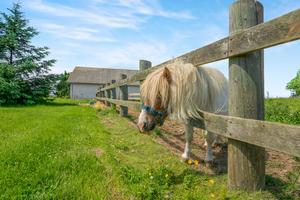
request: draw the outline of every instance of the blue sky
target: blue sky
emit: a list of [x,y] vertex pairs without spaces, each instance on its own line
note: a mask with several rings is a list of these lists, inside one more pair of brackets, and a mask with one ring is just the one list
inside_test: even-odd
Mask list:
[[[25,14],[31,25],[38,29],[40,33],[33,41],[36,45],[50,47],[51,53],[50,57],[58,60],[52,72],[59,73],[65,70],[70,71],[76,66],[104,67],[138,69],[138,59],[150,60],[155,65],[172,58],[220,39],[228,35],[228,9],[235,0],[63,0],[20,0]],[[291,93],[285,89],[287,82],[292,79],[300,68],[299,54],[300,50],[300,41],[290,43],[265,50],[265,93],[269,92],[270,97],[288,97]],[[300,0],[260,0],[265,9],[265,22],[286,13],[300,8]],[[228,77],[228,60],[208,64],[219,69]],[[0,11],[5,11],[7,7],[10,7],[14,0],[0,0]]]

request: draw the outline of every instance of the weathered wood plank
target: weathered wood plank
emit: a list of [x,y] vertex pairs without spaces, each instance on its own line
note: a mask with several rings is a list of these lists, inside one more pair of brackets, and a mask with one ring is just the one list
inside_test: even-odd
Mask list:
[[275,19],[265,23],[249,28],[230,36],[229,47],[229,57],[247,53],[253,51],[281,44],[300,39],[300,8],[294,11]]
[[[253,51],[270,47],[295,40],[300,39],[300,8],[294,11],[282,16],[265,23],[246,29],[208,45],[185,54],[176,58],[175,59],[180,58],[197,66],[200,65],[220,60],[239,55],[247,53]],[[169,63],[174,62],[174,59],[169,60],[149,69],[137,73],[132,77],[127,79],[111,85],[100,90],[102,91],[116,87],[126,84],[133,83],[145,79],[148,74],[160,67],[164,67]]]
[[[229,89],[228,112],[230,116],[232,116],[262,120],[264,115],[264,93],[263,89],[264,81],[263,68],[264,70],[263,59],[263,53],[260,50],[239,56],[229,58]],[[265,184],[265,148],[233,139],[228,138],[228,186],[232,189],[240,189],[250,191],[255,191],[263,189]],[[237,0],[230,6],[230,36],[235,33],[263,22],[263,6],[257,0]]]
[[136,111],[140,111],[141,107],[141,103],[136,101],[131,101],[119,100],[107,98],[95,98],[98,100],[103,101],[107,101],[120,106],[127,107],[131,109]]
[[300,126],[288,125],[279,123],[269,122],[251,119],[247,119],[236,117],[226,116],[209,113],[204,113],[204,126],[207,130],[226,137],[245,142],[251,144],[263,147],[285,153],[291,155],[295,156],[300,157]]

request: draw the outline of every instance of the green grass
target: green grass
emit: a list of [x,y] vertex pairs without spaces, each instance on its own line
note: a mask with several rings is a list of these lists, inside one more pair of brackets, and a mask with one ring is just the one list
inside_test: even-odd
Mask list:
[[267,99],[265,103],[265,111],[266,109],[265,116],[266,120],[275,122],[279,122],[283,123],[290,124],[300,125],[300,98],[278,98],[276,99]]
[[[272,190],[268,190],[261,192],[249,193],[238,191],[228,191],[226,187],[226,175],[211,176],[197,172],[193,167],[181,162],[179,158],[173,155],[163,146],[154,142],[153,136],[138,133],[135,127],[130,125],[128,119],[119,117],[114,111],[108,110],[97,111],[92,108],[78,106],[76,101],[59,99],[45,105],[6,107],[0,107],[0,199],[244,199],[261,199],[292,198],[290,194],[286,195],[283,185],[280,195]],[[277,180],[270,178],[269,183],[275,184]],[[160,135],[161,131],[156,131],[156,135]]]

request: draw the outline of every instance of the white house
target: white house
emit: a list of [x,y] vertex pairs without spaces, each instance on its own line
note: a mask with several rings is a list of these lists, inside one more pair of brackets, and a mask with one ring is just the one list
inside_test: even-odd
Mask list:
[[[70,98],[75,99],[88,99],[96,97],[97,89],[101,86],[114,80],[118,81],[121,74],[126,74],[128,78],[138,72],[138,70],[120,69],[102,68],[80,67],[75,67],[68,80],[70,84]],[[128,86],[128,93],[139,93],[139,84],[132,84]]]

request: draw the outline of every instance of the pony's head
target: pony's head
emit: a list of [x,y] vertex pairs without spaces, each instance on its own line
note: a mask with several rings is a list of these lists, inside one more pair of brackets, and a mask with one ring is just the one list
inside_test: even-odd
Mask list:
[[162,125],[165,119],[168,115],[168,107],[170,95],[171,74],[168,68],[164,67],[166,68],[159,69],[148,75],[147,77],[141,86],[141,97],[143,101],[142,110],[139,116],[138,123],[138,127],[141,132],[149,131],[154,129],[157,124]]

